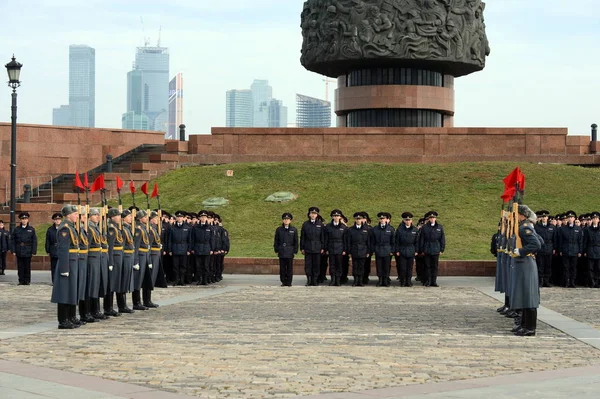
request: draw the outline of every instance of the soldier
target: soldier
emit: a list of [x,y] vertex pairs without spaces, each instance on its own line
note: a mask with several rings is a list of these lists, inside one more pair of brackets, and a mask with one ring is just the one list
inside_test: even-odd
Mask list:
[[412,273],[414,261],[417,254],[418,238],[418,230],[412,223],[413,214],[409,212],[405,212],[401,214],[403,222],[399,225],[396,231],[395,240],[396,261],[398,274],[400,281],[400,286],[408,287],[412,287]]
[[150,263],[148,266],[148,271],[142,289],[143,305],[148,308],[157,308],[160,306],[152,302],[151,295],[154,287],[159,287],[166,288],[167,284],[161,261],[161,253],[162,245],[161,236],[158,231],[158,224],[161,223],[155,210],[150,213],[150,229],[149,233],[151,250],[150,253]]
[[513,252],[515,265],[514,270],[513,284],[510,292],[511,309],[522,309],[522,314],[520,322],[520,327],[513,329],[516,336],[535,336],[537,321],[537,309],[540,303],[539,280],[536,264],[534,258],[535,253],[541,248],[541,243],[535,231],[533,223],[536,223],[536,215],[525,205],[518,205],[519,230],[519,234],[522,244],[522,248],[515,248]]
[[[348,277],[347,279],[349,268],[350,258],[350,254],[344,249],[344,254],[342,258],[342,269],[341,276],[339,282],[341,284],[346,284],[348,281]],[[341,222],[346,228],[344,232],[343,240],[345,246],[346,239],[345,237],[347,233],[348,229],[348,219],[342,212]]]
[[[372,253],[370,251],[365,259],[363,279],[363,285],[369,285],[369,278],[371,270]],[[373,227],[371,225],[371,220],[367,212],[362,212],[363,218],[363,225],[367,230],[371,235]]]
[[149,233],[146,228],[148,221],[148,216],[145,210],[136,211],[136,221],[134,237],[133,276],[133,290],[132,294],[133,310],[147,310],[148,308],[142,304],[141,293],[142,286],[149,266],[152,267],[150,259],[150,238]]
[[600,212],[592,212],[590,215],[591,219],[591,223],[584,231],[584,252],[587,256],[588,264],[588,270],[586,274],[591,288],[600,288],[600,223]]
[[170,227],[167,242],[167,248],[172,259],[175,285],[183,286],[186,272],[186,258],[191,252],[191,245],[190,241],[191,235],[191,229],[184,221],[184,211],[177,211],[175,214],[176,222]]
[[298,230],[290,224],[294,216],[290,213],[287,212],[282,214],[282,225],[276,229],[274,237],[274,250],[279,259],[280,269],[280,276],[281,286],[291,287],[293,278],[293,261],[294,255],[298,253]]
[[57,248],[58,256],[57,271],[53,283],[51,302],[57,304],[58,329],[72,329],[80,326],[72,323],[71,318],[78,301],[78,261],[79,245],[77,232],[75,226],[78,221],[78,206],[66,205],[62,209],[62,214],[65,219],[58,231],[58,237]]
[[0,275],[5,275],[6,265],[6,255],[9,250],[9,233],[4,227],[4,222],[0,219]]
[[536,233],[542,238],[544,243],[541,248],[537,253],[536,257],[536,261],[538,269],[539,283],[539,287],[550,287],[550,280],[552,272],[552,258],[555,253],[556,228],[548,223],[549,212],[546,210],[542,210],[535,213],[538,217],[538,222],[535,226]]
[[[161,235],[160,239],[162,244],[162,259],[161,257],[163,268],[165,273],[165,277],[168,283],[174,284],[176,280],[174,276],[172,256],[168,253],[170,253],[168,246],[168,239],[170,228],[174,224],[174,220],[168,212],[163,212],[163,217],[160,222],[162,226],[161,230]],[[157,212],[159,210],[154,210]]]
[[214,245],[212,248],[212,252],[209,256],[209,278],[208,283],[211,284],[216,282],[216,278],[217,256],[221,249],[220,247],[221,243],[220,230],[216,224],[215,219],[215,213],[209,210],[208,215],[208,223],[212,232]]
[[343,258],[346,254],[344,246],[344,239],[347,228],[341,221],[342,213],[339,209],[333,209],[330,214],[332,220],[329,224],[325,226],[324,235],[324,249],[329,258],[329,262],[331,281],[330,286],[340,286],[343,270]]
[[128,308],[126,299],[128,293],[133,291],[133,272],[139,270],[139,265],[134,265],[133,259],[135,251],[134,236],[132,229],[133,216],[131,210],[126,209],[121,213],[123,240],[123,263],[121,284],[117,293],[117,303],[120,313],[134,313],[134,309]]
[[583,248],[583,229],[575,225],[576,213],[571,210],[566,212],[567,222],[559,230],[557,239],[559,252],[562,258],[563,272],[564,279],[563,282],[565,287],[575,288],[575,283],[577,267],[577,259],[582,256]]
[[96,321],[89,312],[88,307],[89,303],[86,299],[88,290],[88,256],[89,246],[88,233],[85,227],[87,218],[86,208],[82,205],[80,209],[79,242],[79,262],[78,285],[79,314],[80,318],[78,320],[74,314],[72,321],[75,324],[79,323],[84,324],[94,322]]
[[230,249],[230,243],[229,234],[227,230],[223,227],[222,219],[219,215],[215,214],[215,225],[219,228],[220,232],[219,234],[220,240],[220,246],[219,244],[220,252],[216,258],[217,262],[216,267],[216,281],[218,282],[222,281],[223,277],[224,265],[224,258],[228,253]]
[[121,315],[114,309],[114,292],[118,296],[121,289],[123,269],[123,234],[120,228],[121,220],[121,214],[117,208],[110,208],[107,215],[109,219],[107,234],[108,266],[109,273],[108,290],[104,300],[104,315],[116,317]]
[[307,214],[308,220],[303,223],[301,231],[300,242],[300,248],[302,253],[305,257],[305,273],[307,277],[307,281],[306,286],[316,286],[320,270],[320,262],[321,254],[324,253],[323,246],[323,238],[324,230],[322,222],[318,218],[319,212],[319,208],[315,207],[310,207]]
[[54,281],[54,277],[56,268],[56,265],[58,261],[57,246],[57,234],[59,225],[62,223],[62,217],[61,213],[54,213],[52,216],[53,224],[49,226],[46,232],[45,249],[46,252],[50,258],[51,262],[51,280]]
[[18,275],[19,285],[30,285],[31,279],[31,259],[37,252],[37,238],[35,230],[29,223],[29,213],[25,212],[19,213],[20,225],[14,228],[10,237],[10,244],[11,252],[17,257]]
[[191,241],[190,245],[191,249],[191,253],[195,255],[195,266],[197,279],[196,284],[199,285],[206,285],[211,283],[210,268],[210,257],[213,253],[216,243],[216,236],[214,235],[213,228],[210,226],[208,217],[209,213],[205,210],[201,210],[199,213],[200,218],[198,224],[191,230]]
[[363,277],[366,258],[370,255],[370,236],[369,231],[362,221],[366,221],[366,216],[360,212],[355,212],[354,217],[355,221],[354,225],[347,229],[345,247],[347,252],[351,254],[352,258],[352,270],[354,279],[353,286],[364,287],[364,281]]
[[428,282],[425,282],[424,286],[438,287],[437,279],[439,264],[439,256],[444,254],[445,248],[445,235],[443,226],[437,223],[438,212],[434,211],[430,211],[427,215],[428,222],[423,225],[419,239],[419,252],[423,253],[428,276]]
[[86,300],[89,306],[87,309],[91,317],[98,320],[106,319],[106,316],[100,310],[99,298],[105,295],[108,275],[108,269],[103,270],[102,259],[103,234],[100,231],[99,222],[100,224],[100,210],[97,208],[92,208],[89,210],[88,223],[88,237],[89,241],[88,258],[88,279],[86,293]]
[[376,267],[378,279],[377,287],[389,287],[389,277],[391,265],[391,257],[395,251],[395,230],[389,223],[391,218],[391,214],[384,212],[379,212],[377,216],[379,220],[379,224],[373,228],[370,235],[371,243],[371,247],[376,257]]
[[[428,278],[424,260],[424,255],[419,252],[415,259],[416,271],[417,275],[415,281],[420,281],[423,286],[426,282],[428,282]],[[417,224],[418,236],[421,234],[423,225],[425,224],[426,218],[419,219]],[[418,250],[418,244],[417,247]]]

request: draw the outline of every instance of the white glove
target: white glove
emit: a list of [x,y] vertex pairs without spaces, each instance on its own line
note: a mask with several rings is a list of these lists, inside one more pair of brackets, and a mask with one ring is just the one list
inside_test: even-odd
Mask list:
[[148,264],[148,268],[151,269],[152,269],[152,264]]
[[113,271],[113,266],[108,266],[109,271]]
[[64,272],[66,273],[60,273],[60,275],[65,277],[69,277],[69,272]]
[[514,255],[519,256],[520,256],[520,254],[519,249],[514,249],[513,252]]
[[140,268],[139,264],[135,264],[134,266],[133,264],[133,269],[137,271],[141,270],[140,269]]

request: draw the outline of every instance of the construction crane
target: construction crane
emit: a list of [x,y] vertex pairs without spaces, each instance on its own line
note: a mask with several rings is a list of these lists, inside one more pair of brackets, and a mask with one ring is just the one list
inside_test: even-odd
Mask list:
[[329,77],[326,77],[322,79],[325,83],[325,100],[328,101],[329,101],[329,83],[331,83],[338,82],[334,79],[330,79]]

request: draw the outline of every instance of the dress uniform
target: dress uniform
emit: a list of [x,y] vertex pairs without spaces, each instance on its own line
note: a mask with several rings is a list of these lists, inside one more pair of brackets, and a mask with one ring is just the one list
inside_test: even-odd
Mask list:
[[146,227],[148,220],[146,211],[141,210],[136,213],[136,222],[134,235],[133,278],[133,289],[132,294],[133,310],[147,310],[148,308],[142,304],[141,291],[145,277],[148,272],[148,266],[152,267],[150,259],[150,237]]
[[88,303],[88,311],[91,317],[98,320],[107,319],[100,310],[99,298],[106,294],[106,287],[108,275],[108,269],[103,270],[102,253],[103,240],[104,238],[99,226],[100,220],[100,212],[98,208],[93,208],[89,209],[88,232],[89,247],[88,252],[88,279],[86,293],[86,300]]
[[274,237],[274,251],[277,255],[279,259],[280,271],[280,279],[282,286],[292,286],[293,272],[293,261],[294,257],[298,252],[298,232],[296,228],[290,224],[293,219],[292,213],[287,213],[282,214],[282,225],[276,229]]
[[163,218],[160,222],[162,226],[161,236],[160,238],[162,245],[162,258],[161,258],[166,280],[170,283],[174,283],[175,281],[172,256],[168,247],[169,232],[172,225],[171,220],[174,225],[174,220],[168,212],[163,212]]
[[191,244],[190,242],[191,252],[195,255],[196,283],[199,285],[206,285],[212,282],[210,259],[210,257],[213,253],[216,246],[216,236],[213,227],[208,222],[208,211],[203,210],[199,212],[199,223],[192,228],[191,235]]
[[112,208],[107,211],[109,219],[107,236],[108,262],[109,277],[108,292],[104,299],[104,313],[108,316],[120,316],[120,313],[114,310],[114,297],[113,293],[118,296],[121,289],[123,265],[123,234],[120,227],[121,219],[121,214],[117,208]]
[[149,308],[156,308],[160,306],[152,302],[151,294],[154,288],[157,287],[166,288],[167,284],[162,264],[161,254],[162,246],[161,236],[158,231],[158,223],[161,223],[158,217],[158,213],[153,210],[150,214],[150,229],[149,234],[151,250],[150,251],[150,262],[144,283],[142,288],[143,305]]
[[10,244],[11,252],[16,255],[17,260],[19,285],[29,285],[31,281],[31,259],[37,252],[37,238],[35,230],[29,223],[29,213],[25,212],[19,213],[20,225],[14,228],[10,237]]
[[346,254],[344,241],[347,228],[348,227],[341,222],[342,212],[338,209],[333,209],[330,214],[332,221],[325,227],[324,236],[324,249],[329,259],[329,267],[331,279],[330,286],[340,286],[343,272],[343,258]]
[[219,247],[220,251],[216,258],[217,262],[216,269],[216,277],[217,283],[223,279],[224,264],[224,260],[225,256],[229,253],[230,249],[230,242],[229,233],[223,226],[222,217],[221,219],[220,215],[215,214],[215,223],[219,230],[220,243]]
[[191,244],[190,240],[191,236],[191,231],[190,226],[184,223],[184,211],[178,211],[175,213],[176,221],[169,229],[167,244],[168,249],[172,259],[174,277],[175,285],[183,286],[186,272],[186,258],[191,252]]
[[139,265],[134,265],[134,255],[135,249],[134,238],[134,234],[132,230],[133,215],[130,209],[124,209],[121,215],[122,220],[123,246],[123,262],[121,284],[117,293],[117,303],[120,313],[134,313],[134,310],[128,307],[126,298],[128,293],[133,291],[133,276],[134,266],[139,269]]
[[[81,206],[80,211],[79,240],[79,263],[78,286],[79,311],[80,321],[83,324],[96,321],[89,312],[88,307],[89,303],[88,298],[89,269],[88,260],[89,243],[87,230],[85,228],[85,222],[87,219],[87,215],[85,212],[85,207]],[[76,323],[77,319],[72,321]]]
[[542,247],[536,254],[536,260],[541,287],[550,287],[550,280],[552,272],[552,258],[555,252],[556,228],[548,223],[549,212],[545,210],[535,212],[539,219],[537,224],[535,226],[536,233],[543,239],[544,243]]
[[560,228],[557,240],[563,266],[564,286],[574,288],[577,268],[577,260],[581,255],[583,251],[583,229],[575,225],[575,221],[576,215],[574,211],[566,211],[567,223]]
[[308,211],[308,220],[303,223],[301,231],[300,242],[300,248],[305,258],[305,273],[307,277],[307,286],[316,286],[319,275],[320,269],[321,254],[324,252],[323,247],[324,226],[318,217],[319,212],[319,208],[315,207],[311,207]]
[[384,211],[377,214],[379,221],[378,225],[373,227],[372,232],[370,236],[371,240],[371,246],[376,258],[376,267],[378,279],[377,286],[389,287],[389,277],[391,265],[391,257],[395,250],[395,230],[389,223],[392,215]]
[[49,226],[46,232],[45,251],[48,255],[51,261],[51,280],[54,281],[54,276],[58,260],[57,249],[57,235],[58,227],[62,221],[62,217],[61,213],[55,213],[52,215],[53,225]]
[[439,264],[439,257],[445,250],[445,235],[443,226],[437,223],[437,219],[438,213],[434,211],[430,211],[427,216],[428,221],[424,225],[421,230],[419,245],[420,250],[424,255],[424,259],[429,281],[424,284],[427,286],[438,287],[437,283],[437,279]]
[[78,291],[77,286],[78,282],[79,242],[75,224],[78,223],[78,206],[66,205],[62,208],[62,214],[65,218],[58,229],[57,244],[58,262],[53,284],[51,302],[57,304],[58,329],[72,329],[80,326],[72,323],[71,318],[75,313],[75,309],[78,302]]
[[[371,270],[372,253],[370,251],[365,259],[363,279],[363,284],[368,286],[369,282],[369,278]],[[373,227],[371,225],[371,220],[367,212],[362,212],[363,216],[363,225],[371,235]]]
[[585,229],[584,238],[584,251],[587,255],[588,263],[588,277],[592,287],[595,288],[600,288],[600,212],[594,212],[591,214],[592,224]]
[[209,210],[208,215],[208,223],[212,231],[214,245],[212,249],[212,252],[209,256],[209,278],[208,283],[212,284],[213,283],[217,282],[216,273],[218,262],[217,257],[221,250],[221,231],[219,227],[216,222],[215,213]]
[[6,255],[10,248],[9,245],[9,233],[4,227],[4,222],[0,219],[0,275],[5,275],[6,265]]
[[352,255],[352,272],[354,279],[353,286],[364,286],[364,282],[363,278],[366,258],[371,253],[370,248],[370,236],[369,231],[363,223],[364,215],[360,212],[356,212],[354,215],[355,223],[353,226],[348,228],[346,235],[345,250]]
[[[420,281],[422,285],[425,285],[425,282],[428,282],[427,272],[425,267],[424,256],[418,249],[418,253],[415,259],[416,277],[416,281]],[[420,239],[421,231],[422,233],[422,228],[426,220],[425,218],[420,218],[417,224],[418,235],[418,239]]]
[[397,270],[400,281],[400,286],[411,287],[412,285],[412,272],[418,245],[418,229],[412,223],[413,214],[409,212],[404,212],[402,215],[403,222],[398,227],[396,231],[395,240],[396,262]]

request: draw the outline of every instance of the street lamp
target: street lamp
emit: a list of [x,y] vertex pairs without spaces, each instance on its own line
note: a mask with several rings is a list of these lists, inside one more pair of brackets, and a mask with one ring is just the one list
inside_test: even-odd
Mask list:
[[17,95],[16,90],[20,85],[21,83],[19,79],[22,66],[22,63],[17,62],[13,54],[12,61],[5,65],[9,76],[8,86],[13,89],[12,95],[11,118],[11,162],[10,166],[11,170],[10,184],[11,188],[10,201],[10,231],[12,232],[15,227],[16,179],[16,131],[17,127],[16,123],[17,119]]

